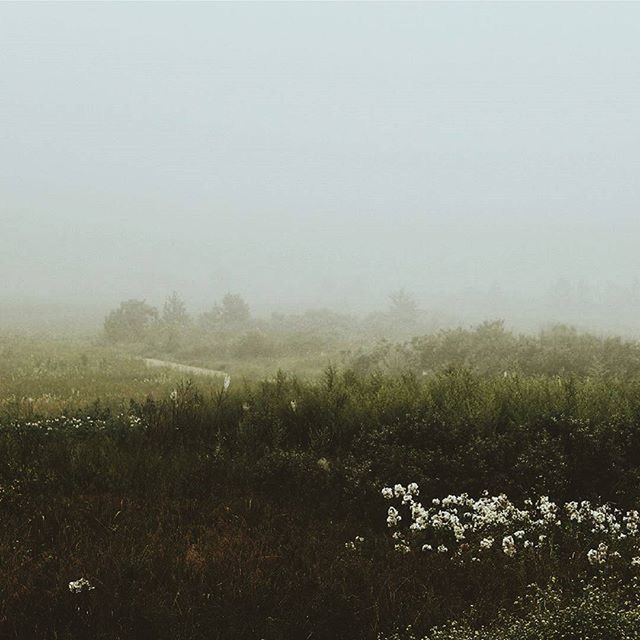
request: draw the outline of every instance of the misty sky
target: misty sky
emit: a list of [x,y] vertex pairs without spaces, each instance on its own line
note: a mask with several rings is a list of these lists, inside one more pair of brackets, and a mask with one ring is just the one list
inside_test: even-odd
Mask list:
[[501,286],[516,291],[543,291],[557,279],[629,283],[640,274],[640,4],[307,4],[6,4],[0,5],[0,299],[107,300],[141,297],[157,302],[175,288],[192,304],[207,305],[230,290],[243,294],[255,306],[353,306],[383,303],[389,291],[403,286],[425,302],[432,292]]

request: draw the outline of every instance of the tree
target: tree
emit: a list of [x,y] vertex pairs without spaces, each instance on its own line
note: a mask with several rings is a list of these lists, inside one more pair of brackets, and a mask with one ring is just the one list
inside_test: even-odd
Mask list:
[[220,329],[226,325],[241,324],[247,323],[251,318],[251,313],[249,310],[249,305],[244,301],[242,297],[234,293],[227,293],[222,300],[222,304],[215,303],[211,309],[202,314],[198,320],[202,328],[209,329]]
[[189,323],[189,318],[184,301],[180,298],[175,290],[167,299],[164,305],[163,310],[162,319],[165,324],[176,326],[183,326]]
[[154,307],[147,305],[145,301],[131,299],[126,301],[121,302],[119,308],[110,312],[105,319],[104,324],[104,329],[107,339],[113,342],[126,342],[136,341],[142,339],[146,331],[150,325],[158,320],[158,310]]
[[227,293],[224,297],[221,304],[217,303],[208,311],[200,315],[199,319],[199,323],[202,328],[209,330],[217,330],[234,325],[240,325],[245,324],[251,319],[249,306],[240,295],[236,294]]
[[393,292],[389,295],[390,303],[390,314],[395,318],[401,322],[406,323],[414,322],[418,315],[418,306],[412,296],[403,289]]
[[250,318],[250,310],[248,305],[240,295],[236,294],[227,293],[222,300],[222,321],[226,324],[247,322]]
[[201,314],[198,320],[200,327],[207,330],[219,329],[222,324],[223,312],[222,307],[216,303],[210,310]]

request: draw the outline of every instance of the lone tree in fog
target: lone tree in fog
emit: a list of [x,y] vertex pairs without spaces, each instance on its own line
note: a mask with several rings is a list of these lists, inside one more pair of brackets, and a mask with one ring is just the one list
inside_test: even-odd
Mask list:
[[163,307],[162,320],[166,325],[182,326],[188,324],[189,318],[184,301],[180,298],[175,290],[167,299]]
[[250,311],[249,306],[240,295],[236,294],[227,293],[222,300],[221,314],[223,323],[227,324],[247,322],[250,318]]
[[145,301],[130,299],[131,300],[121,302],[119,308],[110,312],[105,319],[104,324],[104,329],[107,339],[113,342],[135,341],[143,338],[146,331],[150,325],[158,320],[158,310],[154,307],[147,305]]
[[412,323],[417,319],[418,313],[418,306],[414,298],[403,289],[393,292],[389,295],[390,303],[390,314],[402,323]]
[[210,311],[203,313],[200,317],[199,321],[202,326],[209,329],[213,329],[236,324],[242,324],[248,322],[251,318],[249,306],[240,295],[236,294],[227,293],[224,297],[221,304],[216,303]]

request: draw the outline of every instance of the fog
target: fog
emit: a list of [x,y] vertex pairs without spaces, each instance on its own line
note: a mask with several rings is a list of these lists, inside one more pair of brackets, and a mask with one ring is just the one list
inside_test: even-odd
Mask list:
[[640,146],[640,4],[527,3],[465,4],[238,4],[129,3],[1,4],[0,10],[0,313],[15,320],[46,304],[92,318],[126,298],[143,298],[157,304],[176,289],[193,309],[205,309],[229,291],[240,293],[257,313],[326,307],[352,314],[386,307],[389,292],[402,288],[448,324],[498,317],[523,328],[560,320],[599,329],[640,334],[639,172]]

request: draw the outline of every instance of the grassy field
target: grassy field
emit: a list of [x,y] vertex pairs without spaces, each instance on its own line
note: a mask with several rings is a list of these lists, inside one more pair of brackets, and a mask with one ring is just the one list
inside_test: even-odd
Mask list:
[[[638,498],[640,486],[640,377],[636,371],[638,344],[559,331],[524,339],[489,324],[480,330],[437,335],[399,345],[357,346],[338,368],[327,367],[323,356],[310,354],[308,373],[297,377],[243,357],[227,368],[231,378],[187,377],[169,369],[148,369],[140,357],[165,355],[135,346],[106,346],[98,341],[7,336],[0,338],[0,605],[1,638],[365,639],[384,638],[481,639],[587,638],[595,639],[640,638]],[[183,363],[212,367],[216,358],[182,358]]]

